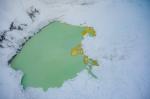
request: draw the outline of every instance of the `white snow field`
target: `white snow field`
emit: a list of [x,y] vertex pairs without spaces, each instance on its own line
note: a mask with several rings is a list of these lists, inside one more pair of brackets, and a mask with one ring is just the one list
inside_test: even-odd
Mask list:
[[[0,99],[150,99],[150,31],[150,0],[0,0],[0,68]],[[87,36],[83,41],[83,46],[85,53],[93,59],[97,59],[100,65],[99,67],[93,67],[93,73],[99,78],[97,79],[93,78],[86,70],[84,70],[78,74],[78,76],[65,82],[62,87],[58,88],[49,88],[46,92],[41,89],[43,88],[36,88],[28,87],[25,91],[21,83],[21,79],[24,73],[20,71],[15,71],[8,62],[16,53],[23,43],[27,40],[29,36],[36,34],[42,27],[46,25],[53,20],[58,20],[72,24],[78,25],[82,24],[88,26],[92,26],[96,30],[97,36],[93,38]]]

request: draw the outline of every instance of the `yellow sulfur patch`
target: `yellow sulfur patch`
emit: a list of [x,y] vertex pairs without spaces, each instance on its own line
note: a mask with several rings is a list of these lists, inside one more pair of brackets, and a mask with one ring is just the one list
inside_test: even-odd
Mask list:
[[[98,62],[97,61],[92,59],[85,55],[84,55],[82,47],[82,44],[80,44],[71,49],[71,54],[72,56],[81,55],[83,56],[83,60],[84,64],[89,64],[97,66],[99,66]],[[91,27],[85,27],[84,31],[82,32],[82,36],[84,36],[88,34],[91,36],[96,36],[96,31]]]
[[72,56],[81,55],[83,54],[83,50],[81,46],[81,44],[80,44],[75,47],[71,49],[71,54]]
[[88,56],[85,56],[84,54],[83,60],[84,64],[88,64],[89,60]]
[[82,32],[82,36],[84,36],[88,34],[92,36],[96,36],[96,31],[91,27],[86,27],[84,31]]
[[92,60],[92,65],[99,66],[98,62],[96,60]]

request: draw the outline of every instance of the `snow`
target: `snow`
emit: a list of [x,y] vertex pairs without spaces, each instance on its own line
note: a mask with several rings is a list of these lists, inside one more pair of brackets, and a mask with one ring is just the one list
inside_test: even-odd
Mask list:
[[[150,32],[149,25],[150,27],[150,11],[149,13],[150,2],[147,0],[96,0],[62,0],[64,1],[56,0],[0,0],[0,16],[1,22],[0,27],[0,31],[8,30],[12,20],[17,27],[21,24],[27,24],[27,26],[23,26],[23,31],[15,30],[6,32],[6,37],[8,39],[1,42],[4,48],[0,48],[0,99],[61,99],[118,99],[149,99],[150,77],[149,78],[150,70],[150,48],[149,44]],[[93,69],[94,74],[99,78],[95,79],[88,74],[86,70],[82,71],[76,78],[69,80],[64,83],[62,87],[58,88],[50,88],[46,93],[40,88],[32,88],[30,87],[25,90],[24,91],[21,84],[21,78],[23,74],[21,71],[16,71],[11,68],[10,64],[7,63],[10,58],[14,55],[22,43],[26,41],[24,37],[29,38],[27,37],[31,36],[44,26],[53,20],[61,20],[68,23],[77,25],[82,24],[88,26],[93,26],[97,32],[97,36],[93,38],[88,37],[84,38],[83,43],[84,50],[87,55],[94,59],[97,59],[100,65],[100,66]],[[26,11],[31,11],[32,8],[39,10],[40,14],[35,14],[34,20],[31,20]],[[11,38],[14,37],[13,41]]]

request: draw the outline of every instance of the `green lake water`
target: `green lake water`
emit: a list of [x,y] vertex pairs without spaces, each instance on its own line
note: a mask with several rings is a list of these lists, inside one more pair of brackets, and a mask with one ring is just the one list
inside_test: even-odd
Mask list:
[[76,45],[80,44],[83,38],[81,34],[85,27],[77,26],[59,22],[54,22],[52,23],[51,23],[45,27],[38,33],[28,41],[26,43],[23,47],[20,53],[12,60],[11,65],[15,70],[21,70],[24,74],[21,83],[24,87],[24,88],[29,87],[38,87],[42,88],[46,90],[50,87],[60,87],[66,80],[71,79],[77,75],[80,71],[86,68],[86,64],[84,64],[82,55],[72,56],[71,53],[71,48],[75,47]]

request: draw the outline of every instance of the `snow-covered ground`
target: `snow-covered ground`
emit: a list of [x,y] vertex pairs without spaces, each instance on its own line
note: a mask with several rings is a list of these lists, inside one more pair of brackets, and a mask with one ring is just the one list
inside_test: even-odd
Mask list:
[[[150,76],[149,78],[150,72],[150,18],[150,0],[0,0],[0,41],[0,99],[150,99]],[[76,78],[66,81],[61,88],[49,88],[49,90],[45,92],[40,88],[28,88],[25,90],[23,90],[21,83],[22,72],[13,70],[8,62],[26,40],[44,26],[54,20],[60,20],[68,23],[77,25],[82,24],[88,26],[93,26],[97,32],[97,36],[93,38],[87,37],[83,40],[83,45],[85,53],[92,58],[98,60],[100,66],[93,69],[94,74],[99,78],[95,79],[88,74],[86,70],[82,71]]]

